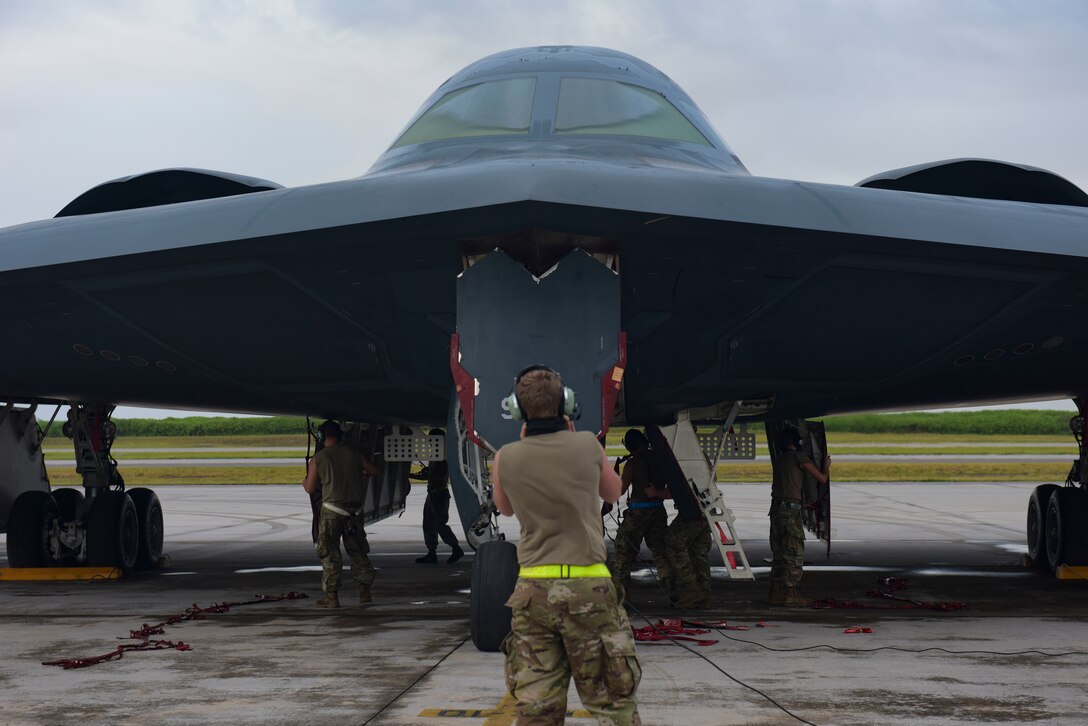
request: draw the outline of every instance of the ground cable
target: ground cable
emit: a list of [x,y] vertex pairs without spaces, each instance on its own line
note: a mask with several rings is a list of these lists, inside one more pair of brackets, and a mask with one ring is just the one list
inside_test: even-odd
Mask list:
[[420,675],[391,700],[360,725],[366,726],[400,699],[439,666],[449,657],[466,643],[470,637],[466,637],[456,644],[452,649]]
[[799,722],[808,726],[817,726],[811,722],[795,714],[764,692],[738,679],[726,671],[712,660],[696,650],[676,640],[669,634],[659,629],[657,625],[651,622],[649,618],[628,600],[626,604],[630,608],[656,631],[675,644],[704,660],[730,680],[762,697],[789,716]]

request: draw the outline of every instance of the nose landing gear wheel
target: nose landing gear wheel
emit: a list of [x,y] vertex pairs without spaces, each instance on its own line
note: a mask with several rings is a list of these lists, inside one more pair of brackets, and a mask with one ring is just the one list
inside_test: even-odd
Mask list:
[[9,564],[13,567],[42,567],[52,564],[50,542],[54,522],[58,516],[58,506],[51,494],[43,491],[28,491],[18,495],[11,508],[8,519],[7,548]]
[[472,640],[478,649],[485,652],[496,652],[511,629],[512,613],[506,602],[514,590],[518,577],[517,547],[503,539],[482,543],[476,550],[471,583],[470,620]]
[[130,496],[126,492],[100,492],[95,498],[87,517],[87,561],[91,566],[120,567],[127,572],[135,569],[139,548],[139,524],[136,508]]

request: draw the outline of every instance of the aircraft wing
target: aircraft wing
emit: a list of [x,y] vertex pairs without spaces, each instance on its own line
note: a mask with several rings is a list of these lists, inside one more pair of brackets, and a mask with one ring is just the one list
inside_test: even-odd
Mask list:
[[[736,396],[749,400],[773,391],[777,406],[789,406],[791,389],[805,389],[795,408],[810,413],[993,398],[1065,395],[1072,390],[1078,316],[1061,314],[1077,302],[1088,215],[1082,208],[919,194],[557,158],[526,163],[500,159],[443,169],[379,174],[350,181],[150,208],[47,220],[0,231],[0,324],[7,344],[0,353],[0,390],[13,396],[287,413],[322,411],[365,420],[441,420],[450,395],[446,347],[456,319],[454,282],[466,256],[497,246],[547,259],[578,245],[620,256],[624,329],[637,362],[626,381],[627,411],[704,406]],[[1020,385],[972,385],[967,370],[1017,368],[1030,359],[1047,373]]]

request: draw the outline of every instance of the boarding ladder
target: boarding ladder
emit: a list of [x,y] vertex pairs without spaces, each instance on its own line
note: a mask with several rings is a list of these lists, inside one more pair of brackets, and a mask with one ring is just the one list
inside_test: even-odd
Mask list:
[[[664,427],[660,430],[682,470],[711,530],[712,538],[720,551],[726,572],[731,579],[755,579],[736,531],[735,519],[731,510],[726,506],[716,483],[717,462],[722,458],[755,458],[755,434],[734,433],[732,427],[742,402],[735,402],[728,419],[716,432],[701,437],[695,430],[688,411],[680,411],[675,425]],[[707,455],[706,448],[714,450],[712,455]]]

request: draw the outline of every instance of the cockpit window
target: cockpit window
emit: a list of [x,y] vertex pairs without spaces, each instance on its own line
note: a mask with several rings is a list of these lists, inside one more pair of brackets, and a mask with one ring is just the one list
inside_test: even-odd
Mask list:
[[554,129],[555,134],[623,135],[661,138],[711,146],[709,142],[688,119],[661,94],[638,86],[612,81],[587,78],[563,78],[561,82],[557,113]]
[[391,147],[395,148],[423,142],[453,138],[498,135],[521,135],[529,133],[535,81],[531,76],[482,83],[453,91],[442,97],[413,123]]

